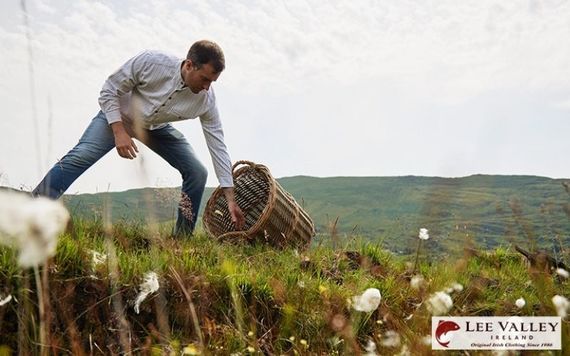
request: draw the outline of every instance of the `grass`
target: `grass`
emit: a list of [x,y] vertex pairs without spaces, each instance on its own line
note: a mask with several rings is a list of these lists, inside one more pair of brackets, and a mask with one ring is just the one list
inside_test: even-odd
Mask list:
[[[503,246],[489,252],[475,250],[438,260],[428,256],[431,240],[423,241],[418,270],[427,283],[418,290],[410,287],[415,255],[397,256],[368,241],[357,238],[340,238],[335,250],[324,235],[306,251],[277,250],[269,246],[220,243],[201,233],[192,238],[174,240],[168,235],[169,227],[151,228],[139,222],[120,222],[106,228],[102,221],[76,220],[72,228],[60,238],[56,256],[48,263],[49,286],[47,298],[48,348],[53,354],[146,354],[195,352],[205,354],[360,354],[370,339],[376,342],[378,354],[396,354],[405,348],[413,354],[431,354],[431,347],[423,343],[423,338],[431,333],[431,317],[424,304],[432,293],[445,289],[455,282],[464,286],[463,290],[451,294],[454,303],[449,315],[556,315],[551,299],[554,294],[570,296],[570,282],[526,268],[518,254]],[[0,354],[38,353],[35,285],[30,273],[16,267],[16,253],[3,246],[0,250],[0,297],[10,294],[19,299],[0,307]],[[371,313],[357,312],[350,307],[349,300],[371,287],[380,289],[382,296],[380,307]],[[153,270],[159,277],[160,289],[141,303],[139,315],[134,312],[133,305],[145,274]],[[400,335],[401,343],[394,347],[382,346],[382,340],[391,329]],[[108,255],[107,261],[93,264],[93,251]],[[527,304],[519,310],[514,303],[521,296]],[[564,321],[564,341],[569,339],[568,321]],[[22,291],[30,283],[28,294]],[[27,295],[27,301],[18,298]],[[567,347],[561,353],[570,353]]]

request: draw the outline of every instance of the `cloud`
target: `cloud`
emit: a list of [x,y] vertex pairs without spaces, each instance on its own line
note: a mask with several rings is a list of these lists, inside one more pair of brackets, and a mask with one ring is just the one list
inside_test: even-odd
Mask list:
[[[225,49],[227,68],[216,87],[232,158],[245,158],[271,162],[275,175],[400,174],[456,175],[485,170],[532,172],[551,176],[570,175],[552,162],[512,164],[489,152],[498,147],[508,159],[523,143],[498,138],[484,146],[480,141],[493,136],[495,123],[500,122],[506,133],[524,131],[521,141],[538,140],[546,147],[569,148],[533,135],[532,130],[516,129],[506,117],[516,116],[529,127],[538,127],[540,119],[557,123],[550,134],[556,136],[567,127],[551,109],[565,110],[568,106],[566,96],[570,86],[570,47],[565,47],[570,11],[569,2],[463,1],[416,2],[306,1],[172,1],[74,1],[69,3],[34,0],[27,1],[31,25],[36,103],[42,136],[40,142],[29,143],[32,129],[27,45],[17,0],[0,3],[0,43],[4,50],[0,60],[0,95],[7,119],[0,120],[0,149],[20,152],[21,157],[35,157],[34,144],[42,148],[41,162],[22,163],[12,157],[0,157],[0,171],[7,172],[13,185],[22,182],[32,185],[38,180],[37,165],[44,171],[73,145],[98,109],[97,96],[106,76],[133,55],[144,49],[160,49],[183,57],[192,41],[202,38],[214,39]],[[105,157],[101,165],[107,168],[95,168],[77,186],[92,186],[103,177],[124,188],[160,180],[178,181],[177,173],[147,151],[150,178],[132,178],[134,166],[115,157]],[[181,127],[210,169],[209,160],[197,123],[181,123]],[[423,134],[432,136],[430,144],[419,152],[413,145]],[[522,105],[519,101],[539,96],[545,101]],[[463,165],[457,164],[458,156],[469,157]],[[515,109],[522,106],[534,116]],[[208,185],[216,184],[215,176],[209,178]]]

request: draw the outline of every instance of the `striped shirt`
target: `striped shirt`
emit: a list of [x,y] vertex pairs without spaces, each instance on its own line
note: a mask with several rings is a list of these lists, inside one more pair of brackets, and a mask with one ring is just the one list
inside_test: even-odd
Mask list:
[[208,91],[203,90],[196,94],[189,88],[185,86],[181,74],[181,67],[183,60],[162,53],[151,51],[146,51],[130,59],[107,79],[102,88],[99,99],[100,106],[110,124],[120,121],[124,117],[135,121],[143,127],[150,130],[165,127],[169,122],[192,119],[199,117],[208,148],[212,159],[216,175],[222,187],[233,187],[233,181],[231,169],[231,161],[224,140],[222,125],[216,105],[214,91],[211,85]]

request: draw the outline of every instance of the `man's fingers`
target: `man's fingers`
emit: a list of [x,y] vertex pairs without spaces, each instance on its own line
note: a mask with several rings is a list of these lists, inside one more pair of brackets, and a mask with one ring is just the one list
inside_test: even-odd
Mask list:
[[118,153],[122,158],[131,159],[132,159],[137,156],[133,154],[135,153],[131,153],[131,151],[127,148],[117,148]]
[[129,158],[132,159],[136,157],[136,153],[137,151],[138,153],[138,149],[136,152],[136,148],[137,147],[133,148],[134,144],[133,145],[133,146],[128,147],[127,151],[128,151]]
[[239,230],[243,229],[244,223],[245,225],[245,220],[243,214],[242,212],[241,214],[241,210],[236,211],[234,210],[231,215],[232,217],[232,221],[235,227]]
[[137,153],[139,152],[138,149],[138,148],[133,140],[131,140],[132,146]]

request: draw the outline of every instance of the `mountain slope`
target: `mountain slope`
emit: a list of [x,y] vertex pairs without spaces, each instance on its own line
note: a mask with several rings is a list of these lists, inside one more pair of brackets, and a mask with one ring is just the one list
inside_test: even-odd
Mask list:
[[[566,180],[532,176],[475,175],[461,178],[418,177],[414,176],[392,177],[341,177],[321,178],[302,176],[282,178],[277,181],[294,196],[313,218],[319,232],[328,232],[332,223],[338,217],[337,229],[341,236],[356,234],[375,239],[382,238],[389,249],[405,252],[415,249],[417,232],[421,226],[428,228],[435,244],[447,248],[462,246],[465,240],[471,238],[487,247],[514,242],[530,245],[536,243],[541,246],[567,245],[570,241],[570,197],[562,183]],[[65,196],[64,201],[74,214],[87,217],[102,216],[104,211],[111,211],[112,219],[153,219],[157,221],[174,220],[179,188],[146,188],[113,193],[86,194]],[[208,188],[204,196],[202,207],[213,190]]]

